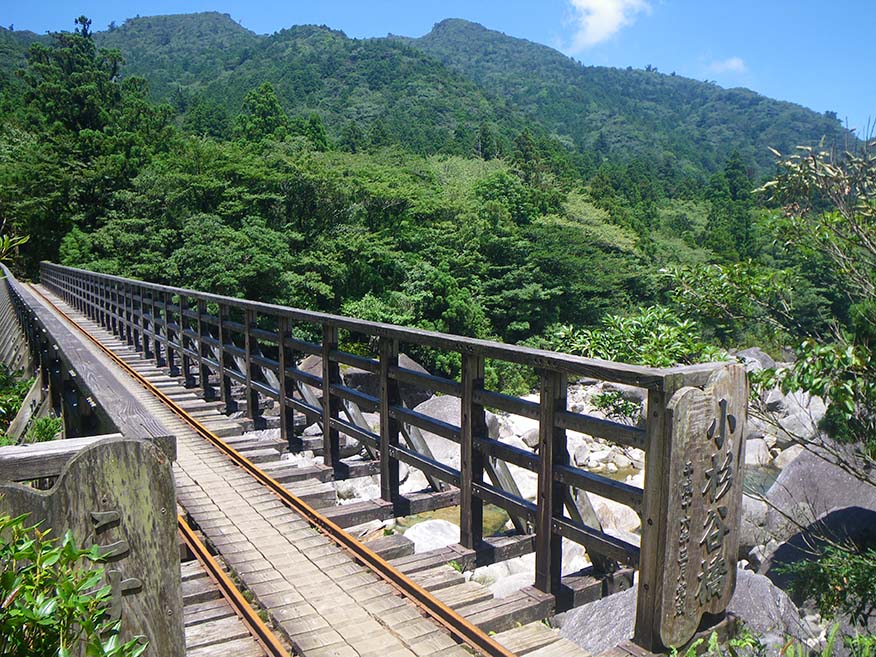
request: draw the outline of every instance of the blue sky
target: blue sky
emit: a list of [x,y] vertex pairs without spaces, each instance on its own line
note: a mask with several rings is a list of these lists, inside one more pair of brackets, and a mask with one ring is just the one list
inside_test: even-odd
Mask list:
[[831,110],[861,134],[869,120],[876,120],[876,85],[872,84],[873,67],[876,62],[876,39],[871,38],[876,19],[876,0],[527,0],[290,0],[282,3],[257,0],[99,0],[19,2],[4,0],[0,15],[0,24],[39,32],[71,28],[75,15],[86,14],[98,30],[132,16],[215,10],[229,14],[245,27],[259,33],[270,33],[295,24],[316,23],[343,30],[348,36],[359,38],[397,34],[417,37],[429,31],[435,22],[448,17],[466,18],[513,36],[547,44],[590,64],[625,67],[657,66],[659,71],[715,81],[723,87],[743,86],[772,97],[795,102],[820,112]]

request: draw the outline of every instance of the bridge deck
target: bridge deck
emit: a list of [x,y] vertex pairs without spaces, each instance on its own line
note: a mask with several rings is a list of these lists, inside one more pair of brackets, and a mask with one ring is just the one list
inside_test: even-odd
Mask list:
[[[311,657],[333,656],[338,657],[456,655],[470,654],[436,623],[422,615],[420,610],[282,503],[249,474],[242,470],[134,381],[94,345],[87,344],[96,359],[103,360],[120,384],[134,394],[177,438],[177,460],[175,468],[178,501],[238,579],[253,594],[298,653]],[[524,592],[514,598],[497,602],[472,583],[461,584],[453,578],[459,574],[445,566],[448,575],[427,589],[440,589],[435,595],[467,616],[476,616],[485,630],[498,614],[510,617],[519,612],[518,624],[533,620],[532,611],[540,606]],[[548,657],[555,654],[583,656],[587,653],[538,622],[496,635],[510,650],[535,657]],[[149,367],[136,351],[63,302],[49,290],[39,289],[90,334],[139,370],[149,369],[166,393],[185,393],[176,381]],[[202,401],[202,420],[222,435],[236,435],[241,428]],[[433,570],[408,575],[416,581],[434,574]],[[213,654],[207,645],[204,654]]]
[[[121,385],[129,389],[177,438],[177,461],[174,467],[178,501],[246,588],[250,590],[289,639],[295,650],[310,657],[389,657],[470,654],[435,623],[423,617],[417,607],[401,596],[318,532],[218,450],[203,439],[131,379],[96,346],[88,345],[96,359],[102,360]],[[40,290],[93,336],[112,345],[116,338],[79,314],[47,290]]]

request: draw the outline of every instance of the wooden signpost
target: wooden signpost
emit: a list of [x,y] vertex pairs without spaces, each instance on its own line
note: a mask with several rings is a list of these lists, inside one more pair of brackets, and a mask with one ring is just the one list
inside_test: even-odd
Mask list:
[[674,394],[667,406],[672,450],[668,481],[666,537],[663,556],[662,593],[659,600],[659,638],[664,646],[681,646],[692,638],[704,614],[720,614],[727,608],[735,586],[744,458],[744,428],[747,403],[747,389],[744,367],[733,365],[716,372],[704,389],[684,386]]
[[[69,529],[79,545],[98,545],[104,558],[105,583],[111,587],[112,595],[110,613],[121,620],[121,636],[125,641],[140,635],[150,642],[145,655],[157,657],[182,657],[185,653],[176,525],[176,503],[170,460],[159,448],[147,441],[110,438],[85,447],[69,460],[51,490],[41,492],[23,484],[0,482],[0,511],[15,515],[29,513],[28,523],[51,528],[53,536],[60,537]],[[14,452],[35,451],[55,446],[51,442],[39,445],[3,448]],[[56,472],[26,472],[44,477]],[[60,444],[74,441],[54,441]]]

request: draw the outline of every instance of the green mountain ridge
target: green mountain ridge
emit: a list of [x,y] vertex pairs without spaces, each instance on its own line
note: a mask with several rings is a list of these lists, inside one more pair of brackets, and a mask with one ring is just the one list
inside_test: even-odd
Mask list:
[[485,95],[466,77],[440,65],[418,50],[394,40],[378,39],[355,40],[325,26],[297,26],[264,36],[253,34],[223,14],[209,13],[131,19],[114,31],[95,34],[98,45],[120,49],[126,60],[125,73],[147,78],[153,99],[170,99],[180,90],[185,97],[201,96],[232,114],[238,112],[246,93],[266,81],[272,83],[285,110],[291,115],[318,112],[335,138],[350,121],[368,130],[379,121],[391,139],[421,153],[445,149],[459,127],[473,132],[481,122],[500,123],[509,131],[521,129],[523,123],[508,118],[506,109]]
[[686,164],[692,163],[714,171],[734,149],[766,171],[774,164],[768,146],[785,152],[800,144],[815,144],[822,139],[842,143],[850,137],[835,117],[823,115],[789,102],[774,100],[744,88],[726,89],[710,83],[648,70],[585,66],[547,46],[509,36],[461,19],[447,19],[435,25],[431,32],[420,38],[403,40],[467,76],[489,92],[499,96],[561,138],[572,141],[579,147],[614,154],[658,156]]
[[[94,34],[98,46],[120,49],[125,60],[123,74],[146,77],[153,100],[169,100],[182,110],[203,99],[232,116],[239,111],[246,93],[266,81],[272,83],[287,114],[305,116],[317,112],[335,141],[351,126],[417,152],[470,155],[480,148],[480,136],[485,126],[505,151],[523,128],[543,137],[550,136],[570,153],[589,153],[591,157],[627,160],[636,157],[654,159],[685,174],[700,176],[716,171],[733,151],[738,151],[757,177],[770,171],[774,162],[768,146],[785,152],[800,144],[815,145],[821,140],[840,145],[852,139],[833,116],[820,114],[789,102],[774,100],[746,89],[725,89],[713,84],[647,70],[585,66],[544,45],[509,36],[461,19],[442,20],[426,36],[354,39],[325,26],[298,26],[261,36],[239,25],[227,14],[208,12],[127,19],[122,26]],[[29,32],[0,32],[0,84],[11,79],[11,69],[21,65],[28,44],[39,37]]]

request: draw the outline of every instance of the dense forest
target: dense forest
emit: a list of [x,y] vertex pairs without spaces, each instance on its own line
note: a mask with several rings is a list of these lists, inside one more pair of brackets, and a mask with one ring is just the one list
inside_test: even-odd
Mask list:
[[[754,194],[765,166],[751,155],[768,138],[784,143],[846,139],[837,122],[796,106],[659,73],[583,67],[549,49],[459,21],[444,21],[421,40],[381,39],[357,41],[323,27],[299,27],[259,38],[221,14],[136,18],[97,34],[83,17],[72,32],[42,36],[2,30],[0,57],[6,67],[0,80],[0,221],[14,233],[31,236],[18,265],[32,277],[41,259],[237,296],[445,331],[657,364],[688,362],[750,343],[776,348],[789,341],[788,331],[772,323],[737,321],[692,307],[682,283],[712,263],[793,279],[793,293],[774,298],[797,318],[799,335],[825,330],[832,318],[848,321],[846,300],[829,262],[816,250],[788,247],[775,242],[766,196]],[[619,315],[633,315],[646,335],[678,336],[677,344],[651,349],[601,351],[581,337]],[[595,137],[586,131],[559,136],[574,117],[624,116],[638,128]],[[700,130],[678,128],[676,120],[691,103],[700,105]],[[432,369],[453,370],[455,363],[425,362]],[[542,98],[532,107],[521,98]]]
[[[252,34],[221,14],[136,18],[97,34],[83,18],[74,32],[43,36],[2,30],[2,154],[0,158],[1,221],[32,238],[21,265],[33,275],[40,258],[252,298],[471,335],[550,345],[563,326],[592,327],[607,315],[669,301],[665,267],[760,258],[774,265],[779,257],[760,227],[753,190],[764,169],[765,139],[779,145],[845,138],[836,121],[786,103],[660,73],[584,67],[549,49],[459,21],[444,21],[422,40],[378,39],[356,41],[325,27],[297,27],[265,37]],[[816,326],[836,303],[822,277],[830,274],[807,259],[787,263],[802,274],[796,306]],[[708,337],[767,340],[750,329],[730,336],[724,326],[706,326]],[[700,114],[677,121],[689,105],[698,105]]]

